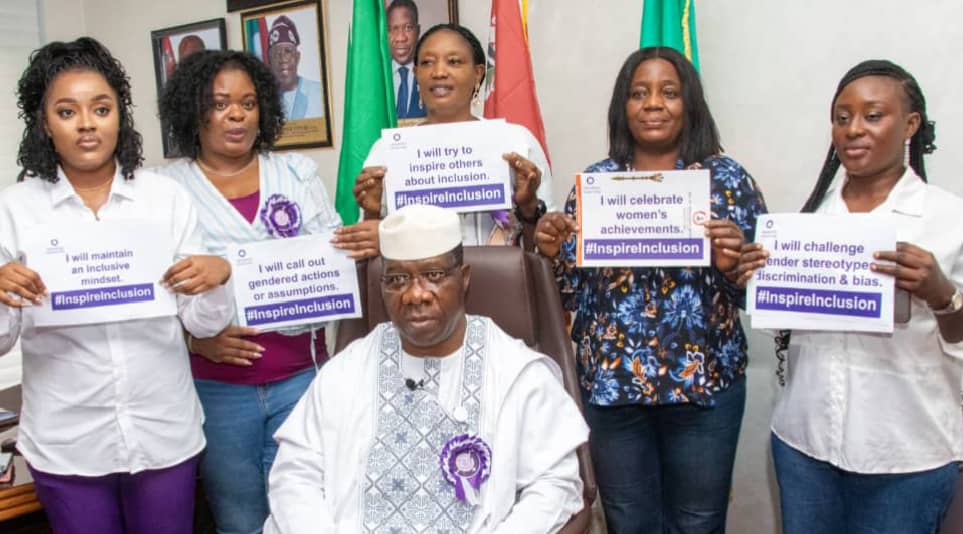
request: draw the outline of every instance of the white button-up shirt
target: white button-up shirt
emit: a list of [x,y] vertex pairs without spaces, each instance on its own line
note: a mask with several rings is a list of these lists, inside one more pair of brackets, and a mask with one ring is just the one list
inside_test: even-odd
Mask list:
[[[771,426],[776,435],[795,449],[847,471],[868,474],[901,473],[929,470],[963,458],[963,417],[960,406],[961,377],[963,373],[963,343],[950,344],[941,338],[935,316],[924,301],[913,297],[910,323],[896,325],[893,334],[793,331],[789,360],[789,381],[775,409]],[[945,275],[958,287],[963,287],[963,199],[936,186],[926,184],[909,168],[875,213],[892,213],[899,238],[933,253]],[[841,195],[846,173],[842,171],[817,212],[842,215],[849,211]]]
[[[95,476],[118,472],[136,472],[173,466],[199,453],[205,446],[201,425],[204,417],[193,385],[181,324],[196,337],[214,336],[230,322],[234,309],[228,283],[197,297],[177,296],[178,315],[130,321],[66,327],[34,327],[30,315],[0,304],[0,354],[6,354],[21,336],[23,359],[23,404],[17,446],[32,466],[47,473]],[[197,226],[197,215],[189,195],[169,178],[139,170],[131,182],[116,173],[108,200],[96,215],[85,206],[61,171],[58,183],[31,178],[0,191],[0,264],[23,257],[20,243],[25,231],[42,224],[56,223],[66,225],[80,221],[149,222],[169,228],[176,251],[171,264],[188,256],[207,253]]]

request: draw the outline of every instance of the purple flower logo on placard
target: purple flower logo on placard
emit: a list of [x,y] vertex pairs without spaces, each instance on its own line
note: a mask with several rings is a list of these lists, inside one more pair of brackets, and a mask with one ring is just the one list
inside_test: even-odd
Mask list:
[[260,217],[270,236],[284,238],[298,236],[302,224],[300,208],[297,203],[290,201],[282,194],[273,194],[266,201],[260,212]]

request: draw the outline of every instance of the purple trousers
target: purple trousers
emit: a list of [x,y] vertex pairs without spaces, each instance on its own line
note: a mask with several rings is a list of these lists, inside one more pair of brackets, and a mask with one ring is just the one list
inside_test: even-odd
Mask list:
[[135,474],[117,473],[94,477],[55,475],[29,468],[34,480],[35,490],[55,534],[191,534],[193,524],[195,477],[199,457],[193,457],[180,464],[167,468],[140,472]]

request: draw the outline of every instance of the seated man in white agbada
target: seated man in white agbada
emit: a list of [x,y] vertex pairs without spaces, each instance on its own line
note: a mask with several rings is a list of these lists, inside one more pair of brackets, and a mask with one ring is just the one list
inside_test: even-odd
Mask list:
[[457,214],[437,207],[410,205],[388,216],[380,224],[381,251],[384,258],[382,294],[391,323],[383,323],[328,362],[275,436],[280,448],[269,478],[270,515],[264,533],[481,533],[555,533],[583,506],[576,447],[587,440],[588,430],[574,401],[563,389],[560,371],[553,361],[506,334],[488,318],[465,314],[465,296],[469,286],[470,265],[463,265],[460,224]]

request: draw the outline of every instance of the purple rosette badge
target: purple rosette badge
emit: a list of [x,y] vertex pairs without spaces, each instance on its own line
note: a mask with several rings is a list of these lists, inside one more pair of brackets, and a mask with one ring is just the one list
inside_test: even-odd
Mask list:
[[491,212],[491,216],[493,220],[500,228],[507,229],[511,227],[512,223],[509,211],[503,210],[497,210]]
[[270,236],[279,238],[296,237],[300,232],[302,222],[300,209],[297,203],[290,201],[282,194],[274,194],[269,197],[260,211],[260,217]]
[[442,449],[439,460],[441,468],[446,480],[454,485],[456,498],[462,501],[474,505],[478,503],[480,486],[489,478],[491,466],[491,449],[479,436],[462,434],[453,437],[446,442]]

